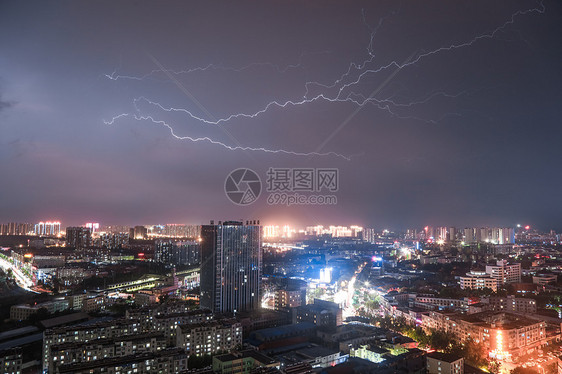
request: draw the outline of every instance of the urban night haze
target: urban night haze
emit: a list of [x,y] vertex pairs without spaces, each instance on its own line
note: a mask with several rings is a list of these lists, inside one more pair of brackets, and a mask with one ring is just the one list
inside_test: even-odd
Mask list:
[[556,0],[360,1],[294,1],[0,0],[0,373],[19,374],[51,373],[334,374],[562,374],[562,88],[562,3]]

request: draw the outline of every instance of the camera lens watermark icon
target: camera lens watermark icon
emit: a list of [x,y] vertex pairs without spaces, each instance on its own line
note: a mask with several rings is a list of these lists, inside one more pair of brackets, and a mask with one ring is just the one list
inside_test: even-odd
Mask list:
[[234,203],[238,205],[248,205],[257,200],[261,192],[261,181],[257,173],[250,169],[241,168],[233,171],[227,176],[225,183],[225,192],[228,198]]

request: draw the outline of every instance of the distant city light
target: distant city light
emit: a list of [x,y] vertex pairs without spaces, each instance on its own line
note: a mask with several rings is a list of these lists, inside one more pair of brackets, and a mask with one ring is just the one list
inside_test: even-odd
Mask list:
[[328,268],[320,269],[320,282],[323,283],[331,283],[332,275],[332,270],[334,270],[330,267],[326,267]]
[[262,230],[264,239],[277,238],[291,238],[297,231],[297,230],[288,225],[281,226],[275,225],[267,225],[262,227]]
[[90,229],[92,233],[94,233],[99,230],[101,224],[97,223],[89,222],[91,223],[87,223],[83,226]]
[[53,221],[43,222],[44,221],[37,223],[34,227],[34,231],[35,235],[42,235],[55,236],[59,234],[61,230],[61,222],[59,221]]

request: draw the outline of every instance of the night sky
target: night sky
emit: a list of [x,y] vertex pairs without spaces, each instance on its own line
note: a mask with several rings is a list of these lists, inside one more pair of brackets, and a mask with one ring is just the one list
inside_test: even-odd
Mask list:
[[[357,224],[378,228],[403,228],[429,225],[482,226],[511,226],[525,223],[544,229],[562,229],[562,3],[555,1],[467,1],[238,1],[234,2],[108,1],[0,1],[0,222],[60,219],[64,226],[94,221],[109,224],[204,223],[211,219],[259,219],[266,224]],[[230,203],[224,192],[225,179],[232,170],[246,167],[258,172],[265,186],[266,170],[273,168],[339,168],[338,204],[330,206],[269,206],[264,191],[257,202],[244,207]]]

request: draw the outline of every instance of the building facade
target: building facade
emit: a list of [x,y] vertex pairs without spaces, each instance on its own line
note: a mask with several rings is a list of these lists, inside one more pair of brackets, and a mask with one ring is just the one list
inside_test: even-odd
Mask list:
[[274,303],[275,310],[282,311],[286,311],[292,308],[298,307],[306,304],[306,292],[304,299],[302,290],[294,290],[280,289],[275,291],[275,298]]
[[0,224],[0,235],[26,235],[34,233],[33,225],[27,223],[9,222],[11,223]]
[[34,225],[34,231],[35,235],[48,236],[56,236],[60,233],[61,227],[61,222],[56,221],[58,222],[40,222]]
[[295,319],[293,322],[299,323],[304,322],[310,322],[317,326],[330,329],[334,329],[338,326],[342,325],[342,309],[336,303],[319,299],[315,299],[313,304],[304,305],[296,308]]
[[488,298],[488,302],[490,306],[490,310],[496,311],[500,311],[517,313],[530,314],[534,314],[537,312],[537,308],[536,301],[530,298],[522,298],[516,297],[512,295],[509,295],[505,297],[499,297],[497,296]]
[[237,347],[242,345],[242,324],[233,319],[226,319],[222,320],[218,320],[202,323],[180,325],[177,332],[177,346],[183,348],[189,355],[194,354],[198,356],[207,354],[212,355],[221,352],[230,351]]
[[427,374],[464,374],[464,359],[455,355],[437,352],[432,352],[427,355]]
[[546,321],[534,320],[510,313],[489,311],[467,315],[455,313],[444,313],[432,311],[427,314],[422,315],[422,328],[428,331],[435,330],[449,332],[462,341],[471,338],[477,343],[482,343],[491,354],[500,359],[524,355],[546,344]]
[[155,242],[155,252],[154,257],[155,261],[166,264],[170,266],[185,265],[196,265],[200,264],[200,247],[198,242],[194,241],[177,241],[163,240]]
[[496,292],[498,288],[499,283],[498,279],[494,278],[489,274],[485,272],[477,271],[471,271],[471,272],[460,278],[460,289],[478,289],[489,288]]
[[66,243],[68,247],[79,249],[87,248],[91,247],[92,242],[91,233],[91,229],[84,227],[66,227]]
[[201,229],[201,294],[200,303],[202,307],[210,309],[214,312],[236,312],[256,309],[260,307],[260,295],[262,260],[261,237],[261,227],[258,221],[248,222],[229,221],[215,225],[212,220],[210,225],[204,225]]
[[494,265],[486,265],[486,273],[490,275],[492,278],[497,279],[500,285],[511,283],[521,283],[521,263],[516,263],[510,264],[505,260],[500,260]]
[[21,348],[12,348],[10,349],[0,350],[0,369],[2,373],[9,374],[22,374],[23,353]]

